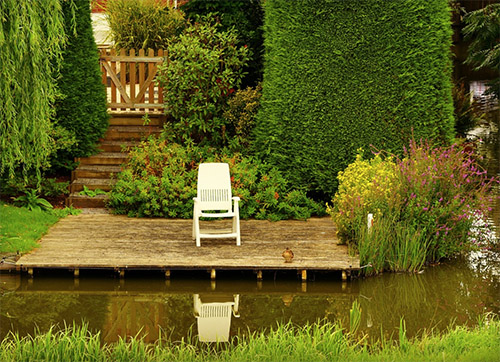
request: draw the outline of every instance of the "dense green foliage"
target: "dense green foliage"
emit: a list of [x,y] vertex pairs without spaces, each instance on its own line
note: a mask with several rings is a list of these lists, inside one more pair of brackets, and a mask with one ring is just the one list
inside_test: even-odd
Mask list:
[[226,127],[226,122],[222,116],[228,98],[241,83],[242,69],[248,58],[248,49],[237,45],[237,34],[233,31],[220,31],[220,24],[207,17],[201,22],[192,24],[180,35],[179,41],[169,47],[166,61],[159,66],[158,83],[164,88],[164,101],[166,113],[174,119],[173,128],[179,142],[189,144],[199,144],[222,145],[227,142]]
[[[56,123],[75,136],[77,143],[69,149],[63,149],[58,151],[52,163],[54,167],[66,167],[71,168],[74,157],[88,156],[96,150],[96,143],[106,130],[108,125],[108,119],[105,88],[102,83],[99,62],[99,57],[93,34],[90,12],[89,0],[82,0],[74,3],[70,2],[62,2],[68,40],[68,43],[64,50],[60,77],[57,84],[62,96],[56,103]],[[76,24],[73,30],[70,25],[73,20]]]
[[250,151],[251,140],[252,132],[256,123],[256,119],[260,105],[260,99],[262,95],[262,89],[259,83],[255,88],[249,87],[242,89],[236,91],[233,97],[228,100],[226,109],[223,116],[227,121],[227,131],[229,135],[229,144],[230,148],[245,154]]
[[62,47],[66,39],[60,0],[1,0],[0,5],[0,115],[0,174],[6,172],[12,176],[17,168],[25,173],[32,171],[38,172],[40,168],[47,165],[47,159],[55,147],[52,137],[53,127],[50,121],[53,111],[52,106],[57,92],[55,83]]
[[500,4],[491,4],[481,9],[469,13],[463,18],[466,25],[462,30],[466,40],[471,40],[468,49],[468,56],[465,63],[474,65],[476,70],[487,68],[494,69],[497,73],[497,77],[489,83],[489,87],[488,93],[492,94],[498,99],[500,99],[500,75],[499,73],[500,67]]
[[106,15],[111,31],[111,39],[117,49],[124,49],[128,51],[133,48],[137,51],[140,49],[167,49],[171,43],[175,42],[178,36],[182,31],[186,25],[183,12],[172,8],[168,1],[148,0],[109,0],[106,4]]
[[337,187],[336,174],[353,161],[358,148],[371,145],[394,152],[400,152],[410,137],[432,139],[437,143],[448,144],[453,136],[453,106],[451,92],[451,35],[450,16],[447,0],[361,1],[335,1],[309,0],[305,1],[267,0],[264,4],[265,62],[262,104],[256,131],[257,136],[255,150],[263,157],[279,168],[293,185],[305,187],[325,198],[331,197]]
[[[392,157],[383,158],[380,154],[370,160],[365,160],[360,156],[339,175],[339,188],[328,210],[337,225],[339,237],[359,249],[360,260],[363,265],[372,264],[364,271],[368,273],[386,270],[418,270],[426,262],[437,262],[442,258],[452,256],[459,252],[484,245],[491,234],[487,219],[491,204],[496,196],[492,192],[493,185],[500,183],[499,178],[488,178],[473,150],[471,145],[433,148],[429,144],[412,142],[401,159]],[[368,231],[367,218],[368,213],[374,214],[372,229]]]
[[306,197],[303,192],[292,189],[277,169],[266,167],[256,160],[209,147],[183,146],[171,142],[164,137],[158,139],[152,137],[133,150],[123,172],[118,175],[118,179],[110,195],[109,205],[119,214],[127,214],[131,216],[152,216],[186,218],[192,218],[193,198],[196,194],[198,164],[202,162],[229,162],[232,179],[232,195],[241,197],[240,214],[242,218],[254,217],[258,219],[268,219],[275,220],[291,218],[305,219],[314,214],[324,214],[324,208]]
[[127,361],[297,361],[467,361],[497,362],[500,352],[500,323],[497,318],[485,317],[476,328],[457,327],[451,328],[442,335],[424,332],[420,338],[410,339],[406,336],[405,322],[400,322],[398,341],[384,341],[368,345],[366,341],[336,324],[317,323],[299,327],[288,324],[280,324],[267,333],[252,334],[236,339],[234,344],[203,344],[194,340],[178,342],[160,341],[151,345],[135,337],[112,344],[102,344],[100,333],[91,333],[86,325],[79,327],[74,325],[57,332],[54,328],[45,333],[33,336],[21,337],[17,334],[9,334],[0,344],[0,360],[6,361]]
[[227,30],[234,28],[237,32],[240,46],[247,45],[250,51],[250,60],[243,70],[246,74],[242,83],[244,87],[249,86],[255,86],[262,78],[263,37],[262,32],[262,26],[264,14],[260,0],[219,0],[215,1],[197,0],[190,0],[182,5],[182,10],[186,11],[186,16],[194,20],[200,15],[216,14],[220,19],[222,30]]

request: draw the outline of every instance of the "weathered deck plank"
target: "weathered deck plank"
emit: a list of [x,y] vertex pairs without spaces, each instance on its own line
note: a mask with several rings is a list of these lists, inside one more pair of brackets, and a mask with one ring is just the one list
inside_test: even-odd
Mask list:
[[[42,238],[40,247],[32,252],[20,258],[16,264],[22,268],[71,268],[162,269],[244,269],[258,270],[271,269],[324,270],[359,270],[359,259],[348,256],[346,245],[338,245],[335,233],[335,227],[329,218],[314,218],[307,221],[285,221],[275,222],[252,220],[241,220],[242,245],[238,248],[233,239],[222,239],[202,240],[202,246],[198,249],[191,237],[191,220],[165,219],[137,219],[104,214],[94,215],[83,215],[71,216],[61,220]],[[281,255],[286,246],[291,248],[296,255],[292,263],[285,263]],[[227,220],[215,221],[217,226],[224,226]],[[205,227],[214,225],[213,221],[202,223]]]

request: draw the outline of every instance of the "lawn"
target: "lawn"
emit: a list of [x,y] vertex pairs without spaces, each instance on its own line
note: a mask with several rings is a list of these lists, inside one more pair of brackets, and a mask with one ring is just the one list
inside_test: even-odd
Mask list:
[[9,253],[18,251],[21,253],[27,252],[38,246],[38,240],[47,232],[48,228],[59,220],[60,216],[52,212],[39,210],[31,211],[26,208],[21,208],[9,205],[2,202],[0,204],[0,253]]

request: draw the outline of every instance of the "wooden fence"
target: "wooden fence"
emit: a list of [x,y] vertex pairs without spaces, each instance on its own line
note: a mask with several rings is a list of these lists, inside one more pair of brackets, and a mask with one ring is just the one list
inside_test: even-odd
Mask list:
[[160,112],[163,108],[163,92],[162,88],[155,84],[158,65],[162,63],[164,59],[164,50],[158,50],[157,55],[151,48],[147,52],[143,49],[139,49],[137,56],[135,50],[131,49],[128,55],[123,48],[118,54],[114,49],[100,49],[100,62],[102,74],[102,81],[107,86],[108,108],[114,111],[121,111]]

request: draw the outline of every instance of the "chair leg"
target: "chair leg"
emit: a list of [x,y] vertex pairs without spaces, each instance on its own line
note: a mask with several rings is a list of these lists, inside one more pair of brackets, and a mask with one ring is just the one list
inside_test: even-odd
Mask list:
[[236,215],[233,219],[233,223],[236,225],[232,228],[234,228],[237,235],[236,238],[236,245],[239,246],[241,245],[240,227],[239,220],[239,215]]
[[196,246],[199,247],[201,246],[200,234],[199,219],[198,215],[195,215],[193,222],[193,227],[194,237],[196,241]]

